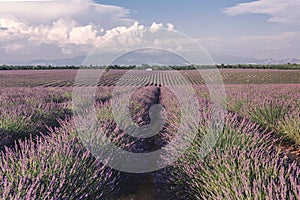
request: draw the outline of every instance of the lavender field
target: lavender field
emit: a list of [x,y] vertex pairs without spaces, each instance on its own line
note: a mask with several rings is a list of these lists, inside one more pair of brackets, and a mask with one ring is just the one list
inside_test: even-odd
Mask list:
[[[198,110],[198,124],[189,124],[197,129],[196,137],[181,157],[173,164],[153,172],[143,173],[128,173],[110,167],[106,161],[97,159],[87,146],[86,142],[96,148],[103,135],[118,147],[134,153],[146,153],[161,149],[168,153],[159,155],[158,159],[148,160],[146,164],[133,161],[138,165],[159,165],[170,160],[169,152],[177,151],[167,144],[176,138],[176,132],[189,132],[189,128],[180,126],[181,118],[180,103],[173,92],[167,86],[182,83],[169,71],[136,71],[129,81],[129,85],[142,84],[131,96],[129,105],[130,115],[133,121],[140,127],[149,125],[151,121],[151,107],[159,103],[164,109],[164,123],[157,135],[147,138],[137,138],[129,135],[117,124],[112,108],[113,102],[112,97],[117,81],[125,74],[126,70],[112,70],[105,72],[97,86],[95,97],[96,123],[100,131],[95,133],[86,133],[85,137],[81,137],[77,128],[74,116],[76,112],[72,104],[73,88],[77,70],[0,71],[0,199],[106,199],[110,200],[119,199],[183,199],[260,199],[264,200],[275,199],[300,199],[300,70],[261,70],[221,69],[220,73],[225,84],[226,98],[224,125],[212,150],[204,157],[200,156],[204,145],[203,138],[210,132],[213,104],[210,99],[208,89],[200,76],[195,75],[193,69],[180,72],[190,82],[200,106]],[[80,123],[90,125],[88,116],[80,115]],[[100,147],[96,152],[102,154]],[[119,115],[125,115],[121,109]],[[192,114],[194,108],[189,108]]]

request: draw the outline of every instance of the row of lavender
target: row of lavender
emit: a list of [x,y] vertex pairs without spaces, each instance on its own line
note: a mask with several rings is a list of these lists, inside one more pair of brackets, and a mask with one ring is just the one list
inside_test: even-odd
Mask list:
[[32,89],[23,87],[21,88],[1,88],[0,93],[0,150],[3,150],[4,146],[13,147],[18,139],[28,138],[30,135],[35,136],[40,134],[40,132],[47,133],[47,127],[54,127],[58,126],[57,118],[63,119],[67,116],[71,116],[71,109],[70,105],[71,93],[70,89],[62,89],[58,90],[41,88],[34,88]]
[[[279,138],[274,136],[273,132],[268,129],[265,129],[258,123],[253,122],[247,118],[228,112],[226,118],[224,127],[215,146],[212,150],[206,157],[202,157],[205,146],[203,142],[204,136],[210,132],[211,114],[211,104],[207,99],[206,89],[202,86],[198,91],[200,96],[199,101],[201,106],[200,127],[198,131],[197,137],[193,144],[175,164],[158,172],[154,175],[154,179],[157,186],[156,191],[160,195],[158,199],[263,199],[300,199],[300,182],[299,178],[300,170],[300,166],[298,162],[280,153],[277,145]],[[174,96],[170,91],[162,89],[161,103],[169,107],[167,115],[175,117],[168,118],[168,124],[178,124],[178,120],[176,116],[180,115],[177,108]],[[174,126],[168,126],[165,135],[165,140],[169,141],[174,131]],[[292,91],[294,91],[294,95],[298,94],[293,85],[289,92],[290,98],[294,98]],[[289,112],[293,117],[294,109],[299,108],[296,104]],[[169,147],[165,150],[170,152],[177,150]],[[168,161],[170,155],[164,155],[164,160]],[[251,104],[261,106],[258,102]],[[241,92],[240,95],[244,95],[248,93]],[[229,96],[234,94],[231,90]],[[287,94],[281,91],[281,95]],[[261,94],[259,92],[251,95]],[[234,97],[240,100],[243,98]],[[270,96],[266,98],[271,98],[274,96]]]
[[[28,138],[30,135],[34,137],[42,133],[46,134],[49,127],[58,127],[59,125],[58,119],[64,119],[72,115],[72,88],[49,88],[37,87],[33,88],[21,87],[14,87],[10,88],[0,88],[0,150],[3,150],[4,146],[12,148],[19,139]],[[111,96],[112,88],[106,87],[102,87],[97,90],[96,95],[96,102],[106,102]]]
[[227,94],[229,98],[229,109],[239,113],[244,116],[250,118],[264,127],[266,127],[281,137],[290,144],[300,145],[300,84],[286,84],[284,85],[255,85],[237,86],[231,85],[227,86]]
[[[78,128],[75,124],[71,112],[71,93],[68,89],[34,88],[7,88],[1,90],[1,108],[0,112],[1,118],[0,124],[1,146],[2,150],[0,158],[0,199],[7,199],[114,199],[119,195],[134,191],[144,177],[118,171],[106,166],[105,160],[99,161],[86,147],[83,138],[78,135]],[[117,126],[112,113],[110,100],[112,93],[112,88],[101,87],[96,93],[95,106],[97,117],[97,126],[100,127],[99,132],[93,134],[94,141],[89,141],[91,145],[96,145],[97,139],[107,138],[117,146],[133,152],[144,152],[151,148],[151,142],[145,139],[137,140],[129,136]],[[149,123],[149,108],[154,105],[158,95],[158,87],[146,87],[138,90],[133,96],[130,104],[132,117],[137,124]],[[89,125],[88,119],[81,115],[81,122]]]
[[[35,87],[39,86],[58,87],[72,87],[74,84],[78,70],[62,70],[1,70],[0,87]],[[300,70],[287,70],[255,69],[219,69],[220,73],[225,84],[285,84],[300,83]],[[185,70],[175,71],[175,75],[171,70],[166,72],[161,70],[146,71],[142,70],[130,70],[131,75],[128,81],[129,84],[136,83],[164,85],[168,85],[181,84],[181,82],[176,75],[179,71],[192,85],[204,84],[204,81],[199,73],[195,70]],[[102,86],[115,85],[122,76],[126,73],[130,71],[126,70],[110,70],[104,72],[99,83]],[[142,82],[137,82],[137,80],[141,80]],[[86,69],[84,70],[88,71],[90,70]]]
[[[287,143],[300,145],[300,84],[250,84],[248,85],[226,85],[227,105],[227,109],[248,118],[273,132],[280,137],[282,137]],[[200,97],[209,98],[208,90],[203,86],[195,86],[195,89]]]
[[[47,90],[39,88],[31,90],[20,88],[1,90],[1,128],[0,135],[6,137],[14,135],[11,139],[2,139],[4,145],[8,144],[11,148],[2,153],[0,163],[0,193],[3,199],[104,199],[113,198],[125,192],[134,191],[143,177],[117,171],[105,166],[105,162],[100,163],[82,144],[82,138],[79,138],[73,120],[68,117],[71,109],[71,91],[63,89],[54,91],[49,88]],[[226,116],[225,128],[221,134],[215,149],[205,158],[199,157],[203,136],[209,131],[211,103],[206,99],[200,97],[200,124],[197,138],[185,154],[172,166],[168,167],[153,174],[155,189],[158,199],[224,199],[299,199],[300,195],[299,170],[299,165],[294,161],[277,154],[276,141],[271,132],[263,130],[259,125],[231,113]],[[128,135],[118,127],[112,114],[110,99],[112,88],[100,88],[97,94],[96,102],[97,118],[100,126],[110,140],[120,147],[135,152],[150,152],[154,141],[156,147],[165,145],[174,138],[180,123],[180,107],[178,101],[172,92],[165,88],[149,87],[142,88],[135,93],[131,100],[132,117],[137,124],[144,125],[149,123],[149,108],[156,103],[161,103],[167,112],[167,121],[158,138],[136,140]],[[288,104],[289,116],[298,116],[295,110],[300,109],[294,95],[299,94],[292,85],[291,90],[286,94],[284,89],[275,94],[281,95],[288,94],[293,101]],[[246,101],[242,95],[247,93],[232,89],[227,93],[233,98],[232,103],[236,99]],[[19,139],[39,135],[42,130],[42,136],[22,141],[13,149],[13,142]],[[198,87],[199,96],[207,97],[206,89]],[[251,105],[264,105],[258,100]],[[259,90],[258,95],[266,94],[265,90]],[[165,162],[169,159],[168,155],[162,155]],[[82,123],[89,123],[83,116]],[[57,120],[56,117],[67,118],[64,120]],[[20,116],[24,117],[25,121],[19,120]],[[249,113],[246,107],[240,106]],[[265,97],[270,96],[275,93],[271,93]]]

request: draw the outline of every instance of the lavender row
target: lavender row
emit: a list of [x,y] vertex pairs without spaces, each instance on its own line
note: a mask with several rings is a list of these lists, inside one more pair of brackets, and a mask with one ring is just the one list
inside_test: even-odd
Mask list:
[[[149,111],[153,105],[157,104],[159,92],[158,88],[153,86],[148,86],[139,88],[132,94],[129,100],[129,105],[123,104],[123,101],[118,101],[115,105],[113,99],[111,99],[103,103],[97,102],[91,108],[79,113],[77,121],[79,127],[86,127],[90,129],[93,127],[97,130],[101,130],[102,134],[98,135],[94,135],[94,132],[85,132],[81,137],[81,141],[90,148],[89,150],[95,154],[101,153],[103,151],[102,146],[103,140],[105,143],[110,142],[119,148],[129,152],[140,153],[150,152],[153,144],[153,138],[141,138],[132,136],[132,129],[125,129],[115,120],[119,116],[123,120],[131,121],[139,126],[139,127],[146,126],[150,123]],[[136,174],[123,172],[116,170],[112,170],[118,172],[119,183],[117,186],[122,194],[134,193],[137,189],[139,185],[145,181],[147,174]],[[97,120],[96,126],[92,121],[85,117],[95,109]],[[131,90],[125,87],[125,91],[112,95],[112,98],[124,98],[123,94]],[[131,160],[132,163],[136,163],[136,165],[149,165],[151,161],[144,161],[148,163],[143,163],[139,160]],[[110,161],[114,159],[114,154],[108,156]],[[91,145],[93,142],[97,142],[95,146]],[[122,108],[128,106],[128,109],[123,110]],[[114,105],[118,109],[112,110]],[[118,165],[122,165],[122,163],[115,163]],[[108,138],[113,138],[113,140],[109,140]],[[109,155],[110,151],[107,152]]]
[[[3,151],[4,146],[9,146],[13,147],[15,142],[19,139],[28,138],[30,135],[35,136],[41,133],[47,133],[47,127],[59,127],[58,119],[64,119],[67,117],[72,115],[72,89],[67,87],[65,88],[52,88],[36,87],[34,88],[18,87],[13,88],[2,88],[0,91],[0,147]],[[108,87],[98,87],[96,93],[96,102],[105,102],[111,98],[112,88]]]
[[1,154],[0,161],[0,189],[1,199],[105,199],[111,197],[119,192],[116,187],[119,183],[118,173],[105,166],[105,163],[97,161],[89,151],[83,146],[79,139],[73,121],[61,122],[61,127],[54,130],[50,130],[51,134],[47,136],[38,136],[35,140],[29,139],[20,142],[20,148],[16,149],[6,149],[6,152]]
[[[300,84],[283,84],[285,85],[278,84],[274,85],[270,84],[250,84],[248,85],[226,85],[227,105],[228,110],[236,112],[245,117],[247,117],[253,121],[258,123],[272,131],[278,136],[283,138],[287,143],[299,145],[300,143],[300,92]],[[194,86],[200,97],[209,98],[209,94],[205,86]]]
[[[96,159],[97,155],[91,154],[91,149],[87,149],[87,144],[94,147],[93,152],[102,153],[95,148],[101,148],[98,142],[105,137],[116,145],[127,150],[137,151],[145,145],[131,140],[124,131],[120,130],[114,120],[111,109],[110,101],[103,102],[95,102],[95,107],[91,108],[96,110],[98,132],[87,132],[83,135],[78,135],[78,126],[71,120],[64,122],[59,119],[61,128],[51,129],[47,136],[39,136],[34,139],[26,139],[23,141],[19,141],[19,148],[13,149],[6,148],[6,151],[2,153],[0,163],[0,192],[3,199],[115,199],[121,194],[133,192],[141,181],[138,176],[118,171],[106,166],[105,160],[100,160]],[[132,109],[136,105],[146,110],[147,108],[155,98],[155,89],[150,87],[142,89],[134,95],[131,105]],[[134,119],[138,121],[140,117],[147,119],[144,115],[145,110],[138,110],[134,115]],[[84,124],[89,126],[91,123],[85,115],[81,115],[80,121]],[[146,98],[140,99],[141,92]]]
[[[211,153],[203,159],[197,159],[197,154],[194,150],[187,153],[187,157],[182,160],[175,168],[184,170],[185,179],[181,178],[178,180],[186,180],[183,182],[189,186],[186,191],[191,199],[279,199],[299,199],[300,191],[299,175],[300,171],[300,167],[298,162],[278,154],[274,145],[276,142],[271,133],[265,132],[261,132],[259,126],[250,122],[237,120],[237,116],[229,115],[223,132],[220,136],[218,143]],[[240,125],[237,128],[236,124]],[[191,157],[194,158],[191,162]]]
[[[260,125],[234,114],[227,114],[224,128],[221,133],[217,143],[211,152],[206,157],[202,158],[203,148],[206,148],[202,138],[209,133],[211,103],[204,98],[200,98],[199,101],[201,106],[200,123],[198,131],[198,136],[188,151],[175,164],[164,169],[155,174],[154,179],[158,187],[155,189],[162,199],[249,199],[299,199],[300,191],[299,175],[300,167],[296,161],[278,153],[276,144],[278,139],[273,136],[272,132],[262,129]],[[172,126],[166,128],[166,140],[170,140],[169,136],[173,136]],[[176,105],[176,102],[168,102],[170,113],[176,112],[177,108],[172,106]],[[175,117],[168,124],[174,124],[178,123]],[[163,97],[172,101],[171,93]],[[169,155],[163,155],[165,160],[168,160]],[[172,148],[166,151],[172,151]],[[178,151],[174,148],[173,151]]]
[[63,119],[66,117],[71,115],[71,105],[70,107],[71,92],[63,89],[58,90],[41,88],[7,88],[5,89],[1,89],[0,104],[0,148],[2,151],[4,146],[8,146],[13,147],[15,142],[19,139],[28,138],[30,135],[35,136],[40,134],[40,132],[47,133],[47,127],[55,127],[59,126],[58,119]]

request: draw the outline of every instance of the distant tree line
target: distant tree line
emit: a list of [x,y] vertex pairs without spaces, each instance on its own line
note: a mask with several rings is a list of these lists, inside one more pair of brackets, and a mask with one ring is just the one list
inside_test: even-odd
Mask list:
[[72,66],[74,65],[69,66],[69,65],[64,66],[60,66],[44,65],[2,65],[1,67],[0,65],[0,70],[41,70],[58,69],[78,69],[81,67],[77,66]]
[[[91,65],[87,66],[79,65],[81,66],[69,65],[60,66],[46,65],[2,65],[0,66],[0,70],[40,70],[63,69],[104,69],[108,70],[113,69],[123,69],[127,70],[134,69],[139,69],[144,70],[149,68],[155,70],[187,70],[204,69],[208,69],[213,67],[208,65],[199,66],[195,67],[195,65],[181,66],[166,66],[152,65],[144,64],[140,66],[132,65],[117,65],[103,66]],[[220,64],[216,65],[217,68],[222,69],[230,68],[239,69],[279,69],[300,70],[300,64],[292,64],[288,63],[286,64]]]
[[300,68],[300,64],[292,63],[294,64],[288,63],[286,64],[223,64],[217,65],[217,68],[221,68],[220,69],[224,68],[228,68],[245,69],[286,69],[293,70],[291,69],[299,70]]

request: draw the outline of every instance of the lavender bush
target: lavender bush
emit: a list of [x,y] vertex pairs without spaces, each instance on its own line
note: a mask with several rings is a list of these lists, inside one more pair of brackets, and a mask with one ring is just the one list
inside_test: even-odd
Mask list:
[[46,126],[55,127],[59,126],[57,119],[63,119],[67,116],[71,116],[69,90],[54,90],[50,88],[36,88],[32,89],[26,88],[7,88],[1,90],[0,105],[0,149],[3,149],[4,145],[9,146],[13,146],[18,139],[28,138],[31,134],[33,136],[37,135],[41,132],[46,133],[47,129]]
[[51,130],[51,134],[47,136],[38,137],[34,143],[31,138],[20,142],[20,149],[7,149],[5,155],[3,152],[0,158],[0,189],[1,199],[106,199],[117,194],[118,174],[94,158],[82,145],[77,137],[75,128],[73,122],[63,122],[60,129]]
[[[150,152],[153,144],[153,138],[135,138],[129,134],[130,129],[128,130],[123,130],[115,120],[111,106],[112,102],[109,100],[103,103],[96,101],[93,107],[86,106],[83,97],[80,102],[84,109],[76,112],[74,114],[77,118],[77,123],[78,127],[90,128],[92,130],[101,130],[104,135],[95,135],[93,131],[85,133],[80,138],[83,143],[96,155],[104,150],[100,148],[104,142],[110,142],[119,148],[124,149],[122,150],[138,153]],[[114,113],[120,116],[128,116],[135,123],[141,126],[150,123],[149,110],[156,102],[155,101],[158,97],[158,88],[153,86],[149,86],[147,87],[141,87],[134,92],[129,103],[129,113]],[[137,189],[140,183],[145,182],[147,174],[136,174],[123,172],[119,172],[121,191],[123,194],[130,193],[134,193]],[[96,125],[85,117],[90,113],[94,108],[96,112],[97,121]],[[146,165],[137,159],[130,161],[139,165]],[[125,106],[121,104],[119,105],[113,105],[119,108]],[[110,154],[114,152],[106,152]],[[117,164],[122,165],[122,162]],[[121,112],[118,109],[117,112]],[[91,145],[95,143],[97,145]],[[113,159],[113,156],[109,159]],[[150,163],[152,161],[146,161]]]
[[176,164],[165,171],[163,175],[166,181],[164,191],[166,191],[164,198],[169,199],[180,197],[180,199],[299,199],[300,191],[299,175],[300,171],[300,167],[297,161],[281,156],[275,147],[276,140],[270,132],[266,132],[258,125],[249,121],[245,118],[241,118],[236,115],[228,114],[224,130],[220,135],[217,145],[209,155],[203,159],[199,150],[204,145],[202,139],[208,130],[207,125],[200,128],[198,138],[194,144]]
[[[228,110],[236,112],[245,117],[249,118],[263,126],[270,129],[278,135],[285,139],[285,141],[299,145],[299,139],[300,134],[299,129],[299,123],[296,122],[300,115],[300,84],[250,84],[248,85],[226,85],[227,101],[227,106]],[[209,98],[207,89],[203,86],[194,86],[200,97]]]

